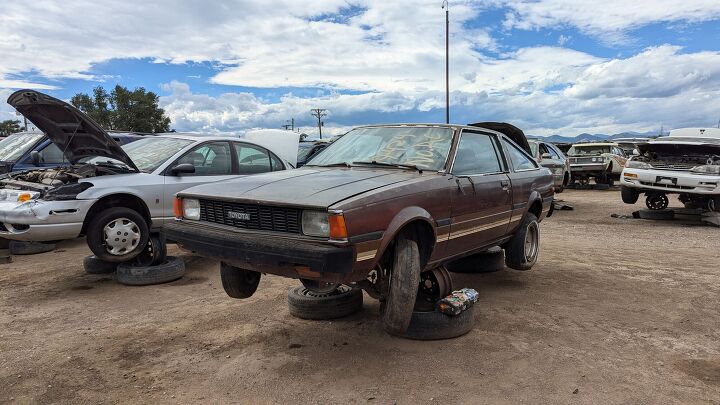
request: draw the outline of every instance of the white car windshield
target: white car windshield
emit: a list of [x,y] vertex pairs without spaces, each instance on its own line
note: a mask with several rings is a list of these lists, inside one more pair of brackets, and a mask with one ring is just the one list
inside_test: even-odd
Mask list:
[[571,147],[568,152],[568,156],[592,156],[599,155],[612,152],[610,146],[589,146],[591,145],[583,146],[576,146]]
[[346,165],[351,166],[366,164],[393,165],[400,167],[411,166],[428,170],[440,170],[444,167],[452,142],[454,130],[446,127],[371,127],[352,130],[326,148],[311,160],[308,166]]
[[21,157],[40,140],[44,137],[44,133],[20,133],[11,135],[0,141],[0,161],[7,162],[11,162],[15,161]]
[[[140,171],[147,173],[151,173],[166,161],[187,146],[194,142],[190,140],[167,137],[147,137],[122,146],[123,149]],[[124,166],[124,164],[116,160],[105,157],[95,157],[86,161],[86,163],[96,164],[103,163],[119,164]]]

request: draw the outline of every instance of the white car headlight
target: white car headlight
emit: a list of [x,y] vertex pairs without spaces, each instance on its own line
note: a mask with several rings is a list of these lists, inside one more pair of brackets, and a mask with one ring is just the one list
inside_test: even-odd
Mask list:
[[702,174],[720,175],[720,165],[702,165],[700,166],[692,167],[691,172]]
[[329,237],[329,228],[328,213],[320,211],[303,211],[302,216],[302,233],[309,236],[324,237]]
[[644,169],[648,169],[652,167],[651,165],[645,162],[630,159],[626,161],[625,167],[630,168]]
[[194,220],[200,220],[200,205],[199,200],[195,199],[182,199],[183,213],[183,217],[187,219]]

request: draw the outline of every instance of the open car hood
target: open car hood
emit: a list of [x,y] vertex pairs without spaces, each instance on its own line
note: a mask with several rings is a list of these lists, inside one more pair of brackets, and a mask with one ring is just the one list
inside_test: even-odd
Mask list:
[[135,170],[139,171],[128,155],[124,151],[99,124],[82,112],[67,103],[45,94],[31,90],[19,90],[10,95],[7,102],[48,136],[51,141],[58,146],[70,163],[75,164],[84,158],[101,157],[111,158],[124,163]]
[[519,146],[531,155],[533,155],[524,132],[520,129],[511,124],[498,122],[479,122],[477,123],[469,124],[469,126],[484,128],[499,132],[511,139]]
[[300,134],[292,131],[271,129],[250,130],[241,138],[251,141],[267,148],[276,154],[282,159],[296,166],[297,162]]

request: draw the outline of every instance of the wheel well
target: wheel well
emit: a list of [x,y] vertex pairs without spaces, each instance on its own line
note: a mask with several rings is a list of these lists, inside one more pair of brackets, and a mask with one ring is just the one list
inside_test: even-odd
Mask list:
[[563,180],[563,185],[565,185],[569,184],[570,178],[570,174],[569,172],[565,172]]
[[539,200],[535,200],[530,207],[528,211],[529,212],[533,214],[539,219],[542,212],[542,204]]
[[[396,234],[395,238],[401,235],[409,237],[417,242],[420,256],[421,268],[425,267],[429,260],[433,251],[435,244],[435,235],[432,227],[428,222],[421,220],[415,220],[403,226]],[[386,252],[392,252],[392,249],[386,249]]]
[[103,197],[96,202],[87,213],[83,225],[81,233],[85,234],[91,218],[94,217],[106,208],[120,207],[129,208],[138,212],[145,220],[150,227],[151,219],[149,211],[143,200],[136,196],[128,194],[115,194]]

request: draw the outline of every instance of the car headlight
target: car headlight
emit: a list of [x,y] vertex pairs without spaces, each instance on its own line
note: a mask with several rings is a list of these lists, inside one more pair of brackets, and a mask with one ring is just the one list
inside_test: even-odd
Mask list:
[[691,172],[702,174],[720,175],[720,165],[702,165],[700,166],[692,167]]
[[652,167],[651,165],[645,162],[630,159],[626,161],[625,167],[630,168],[644,169],[648,169]]
[[200,220],[200,205],[199,200],[195,199],[183,199],[182,202],[183,214],[183,218],[193,220]]
[[328,212],[318,211],[306,211],[308,210],[302,212],[302,233],[309,236],[324,237],[329,237],[330,230],[328,216]]

